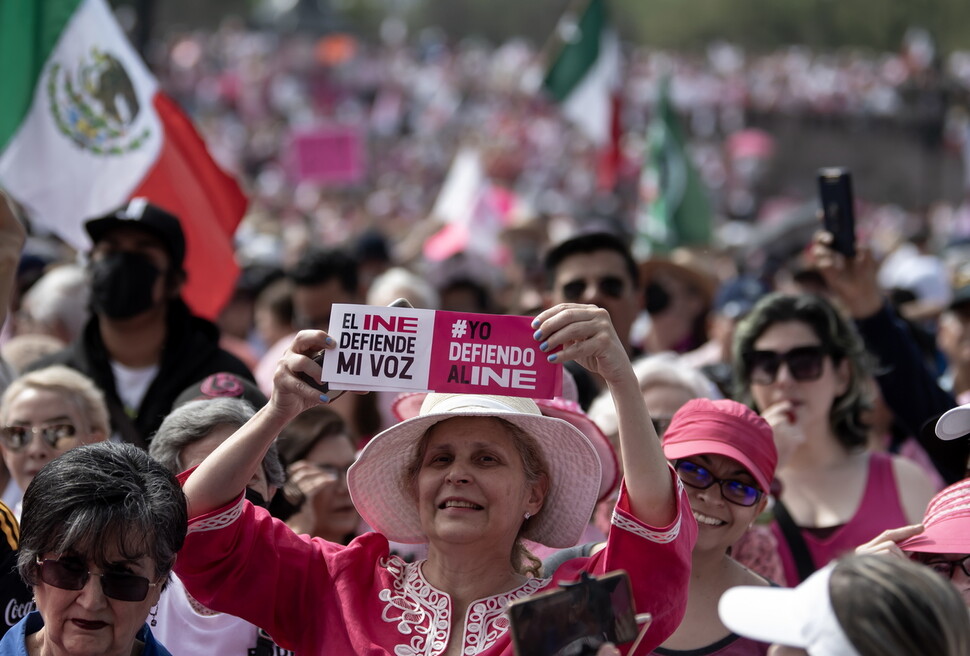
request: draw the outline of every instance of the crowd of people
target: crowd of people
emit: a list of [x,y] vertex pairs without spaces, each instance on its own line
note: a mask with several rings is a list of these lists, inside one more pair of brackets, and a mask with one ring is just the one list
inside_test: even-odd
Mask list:
[[[413,50],[391,42],[320,65],[335,52],[226,24],[214,34],[175,36],[158,55],[165,84],[198,119],[217,157],[244,179],[253,203],[236,241],[243,275],[216,322],[197,317],[182,298],[186,244],[179,218],[142,199],[83,223],[93,246],[82,258],[25,227],[0,191],[0,418],[3,635],[0,654],[108,655],[283,654],[512,655],[509,603],[591,575],[625,570],[642,630],[634,648],[591,635],[558,653],[861,656],[970,656],[970,273],[959,247],[958,211],[946,221],[874,211],[860,214],[856,256],[841,255],[827,232],[814,232],[782,264],[747,261],[722,242],[643,259],[632,251],[629,218],[591,203],[597,175],[590,145],[519,85],[532,55],[522,43],[445,50],[430,41]],[[562,374],[562,393],[554,399],[468,394],[345,393],[322,383],[321,354],[336,348],[330,310],[336,302],[388,306],[400,297],[416,308],[530,316],[535,346]],[[713,78],[717,101],[781,110],[891,113],[907,79],[905,58],[840,62],[796,51],[750,60],[724,45],[710,52],[706,72],[682,61],[681,103]],[[372,155],[365,181],[339,191],[288,178],[283,153],[290,130],[320,118],[362,124]],[[477,138],[486,182],[480,201],[502,216],[494,234],[455,234],[429,213],[456,151]],[[631,92],[646,106],[659,73],[661,54],[633,55]],[[838,92],[801,98],[796,72],[829,81]],[[719,130],[742,127],[746,106],[717,108]],[[771,102],[776,77],[790,90]],[[702,101],[691,118],[700,130]]]

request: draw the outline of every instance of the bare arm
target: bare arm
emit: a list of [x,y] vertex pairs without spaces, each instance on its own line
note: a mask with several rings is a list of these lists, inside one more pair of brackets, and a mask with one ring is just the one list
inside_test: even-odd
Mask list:
[[538,340],[546,344],[545,352],[550,352],[562,345],[563,350],[555,354],[554,362],[575,361],[604,380],[613,398],[617,412],[623,471],[629,474],[625,480],[632,511],[641,521],[653,526],[665,526],[675,519],[677,510],[668,467],[627,354],[614,329],[606,310],[590,305],[561,304],[540,313],[533,324],[538,330]]
[[298,333],[278,364],[274,377],[274,388],[269,402],[203,461],[183,485],[190,517],[196,517],[221,507],[238,497],[260,466],[267,449],[285,425],[297,415],[310,407],[326,402],[317,390],[299,378],[298,374],[303,373],[315,380],[320,380],[321,368],[309,357],[321,349],[330,349],[335,346],[324,331],[308,331]]
[[0,189],[0,327],[2,327],[7,317],[13,292],[17,269],[26,237],[25,229],[22,223],[17,219],[11,201],[4,192]]

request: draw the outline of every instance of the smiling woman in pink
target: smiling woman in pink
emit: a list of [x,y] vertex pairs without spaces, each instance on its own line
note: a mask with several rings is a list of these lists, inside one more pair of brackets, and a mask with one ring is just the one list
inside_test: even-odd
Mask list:
[[740,323],[735,334],[734,349],[735,374],[740,396],[764,417],[772,427],[779,456],[776,476],[782,484],[780,498],[774,509],[776,520],[773,527],[778,539],[786,580],[781,584],[796,585],[814,571],[888,529],[918,522],[935,490],[932,483],[913,461],[869,449],[863,413],[869,407],[868,384],[869,369],[862,341],[852,325],[832,304],[820,296],[775,293],[764,297]]
[[[300,332],[277,369],[272,400],[256,416],[184,479],[191,517],[190,533],[176,571],[194,596],[208,607],[235,614],[266,628],[278,644],[307,656],[321,654],[472,655],[512,655],[506,608],[510,601],[579,577],[581,569],[596,573],[625,568],[635,583],[635,610],[655,617],[644,643],[654,647],[675,629],[685,609],[690,552],[697,530],[681,483],[663,457],[628,358],[605,310],[586,305],[561,305],[539,314],[533,325],[540,350],[556,362],[574,360],[604,379],[613,393],[618,411],[625,468],[640,474],[622,487],[606,548],[594,556],[566,561],[550,578],[539,578],[539,562],[524,549],[523,539],[554,547],[573,546],[582,534],[600,492],[600,461],[588,438],[565,421],[542,415],[532,399],[495,396],[428,394],[418,415],[373,437],[347,475],[350,492],[363,519],[376,530],[357,537],[347,546],[295,535],[285,525],[244,500],[242,490],[265,449],[289,419],[326,399],[297,377],[298,372],[319,379],[321,369],[308,355],[335,345],[323,331]],[[428,559],[409,564],[389,553],[388,541],[428,544]]]

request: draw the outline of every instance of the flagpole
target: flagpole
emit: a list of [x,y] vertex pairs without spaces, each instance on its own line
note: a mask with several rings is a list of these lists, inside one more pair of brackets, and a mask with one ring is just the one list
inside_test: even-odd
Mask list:
[[546,69],[557,53],[552,53],[553,48],[558,47],[560,50],[566,43],[558,38],[559,34],[559,26],[563,18],[571,13],[577,15],[581,15],[580,6],[587,6],[594,0],[571,0],[564,11],[560,15],[555,24],[553,29],[538,53],[538,60]]
[[147,51],[152,32],[155,0],[136,0],[136,24],[133,35],[133,44],[136,50],[144,61],[148,62]]

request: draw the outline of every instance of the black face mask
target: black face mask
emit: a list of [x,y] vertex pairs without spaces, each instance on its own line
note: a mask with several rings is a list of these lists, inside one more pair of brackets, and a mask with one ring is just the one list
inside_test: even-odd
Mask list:
[[159,269],[144,255],[132,252],[121,251],[109,254],[91,265],[92,278],[91,305],[93,311],[113,319],[124,319],[133,317],[151,308],[153,304],[153,291],[155,282],[160,274]]
[[251,502],[255,506],[266,508],[268,507],[267,503],[263,496],[259,493],[247,487],[245,491],[245,498]]

